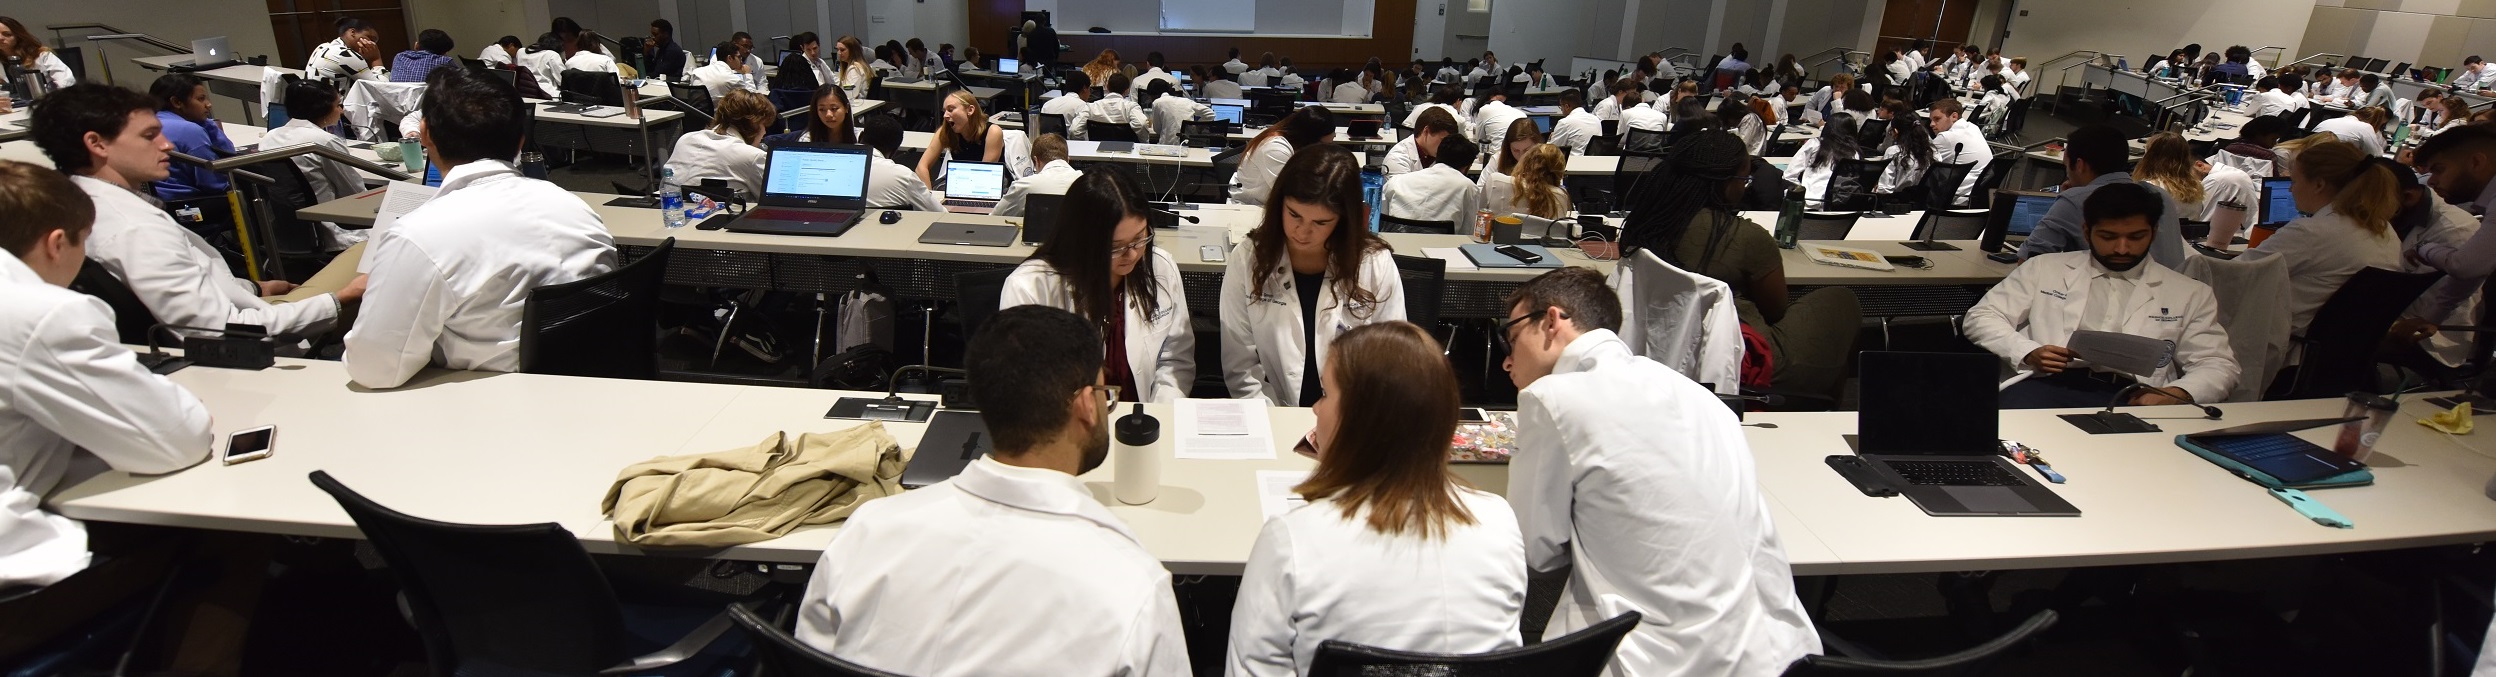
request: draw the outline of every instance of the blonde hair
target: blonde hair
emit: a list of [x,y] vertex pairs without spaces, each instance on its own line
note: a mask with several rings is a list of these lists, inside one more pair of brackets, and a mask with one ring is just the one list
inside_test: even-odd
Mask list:
[[2401,185],[2393,173],[2352,144],[2332,142],[2317,144],[2295,155],[2295,171],[2300,180],[2312,182],[2335,191],[2329,207],[2370,233],[2381,234],[2389,230],[2391,218],[2400,211]]
[[[962,105],[973,112],[969,118],[972,124],[972,130],[969,135],[981,141],[985,140],[990,122],[987,115],[980,106],[976,97],[966,90],[956,89],[947,95],[947,99]],[[943,152],[951,149],[955,140],[953,125],[940,122],[928,149],[931,152]]]
[[1538,144],[1526,152],[1511,175],[1515,193],[1513,202],[1522,212],[1547,219],[1561,218],[1569,206],[1560,185],[1565,176],[1568,155],[1557,147],[1549,144]]
[[2132,176],[2137,180],[2155,185],[2175,198],[2180,203],[2190,204],[2202,202],[2205,194],[2189,145],[2181,135],[2171,132],[2161,132],[2149,138],[2145,153],[2132,172]]
[[776,117],[776,109],[764,96],[745,89],[731,89],[715,104],[712,131],[736,135],[750,145],[760,145],[765,131]]

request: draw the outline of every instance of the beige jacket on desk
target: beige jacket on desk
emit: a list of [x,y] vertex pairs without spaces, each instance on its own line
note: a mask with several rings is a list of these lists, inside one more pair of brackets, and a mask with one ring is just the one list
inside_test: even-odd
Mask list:
[[841,521],[867,501],[903,492],[898,479],[907,462],[904,454],[879,421],[842,431],[799,435],[794,441],[777,431],[749,448],[654,459],[625,468],[601,504],[613,523],[618,538],[642,547],[721,547],[764,541],[783,536],[799,526]]

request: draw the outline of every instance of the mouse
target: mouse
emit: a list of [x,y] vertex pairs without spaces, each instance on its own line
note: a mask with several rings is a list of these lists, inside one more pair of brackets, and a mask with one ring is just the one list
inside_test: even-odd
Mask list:
[[889,210],[882,213],[879,219],[880,223],[888,225],[897,223],[901,220],[901,216],[899,212]]

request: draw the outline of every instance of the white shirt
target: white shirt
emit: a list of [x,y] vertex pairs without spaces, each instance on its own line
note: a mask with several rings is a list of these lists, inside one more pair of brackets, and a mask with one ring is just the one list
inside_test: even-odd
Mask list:
[[870,171],[865,198],[869,208],[940,212],[945,211],[942,196],[922,181],[913,168],[903,166],[878,152],[870,154]]
[[[1150,270],[1155,286],[1155,307],[1144,307],[1137,298],[1128,298],[1124,304],[1124,345],[1120,347],[1137,385],[1137,401],[1165,403],[1186,397],[1196,378],[1195,340],[1181,276],[1174,259],[1165,251],[1153,246],[1150,253]],[[999,309],[1028,305],[1041,305],[1078,313],[1068,282],[1046,261],[1030,257],[1017,266],[1004,283]]]
[[760,71],[741,73],[735,71],[732,63],[726,60],[717,60],[693,70],[689,75],[689,79],[705,87],[715,103],[735,89],[743,89],[760,94],[767,94],[768,90]]
[[[2192,220],[2215,222],[2222,210],[2238,211],[2240,220],[2243,213],[2253,210],[2260,197],[2260,186],[2258,181],[2245,171],[2233,165],[2213,162],[2210,170],[2203,178],[2204,197],[2200,214]],[[2216,247],[2225,243],[2211,243]]]
[[566,69],[596,72],[618,73],[617,65],[615,59],[603,53],[589,50],[582,50],[576,52],[565,60]]
[[1275,69],[1269,68],[1259,68],[1239,73],[1237,82],[1243,87],[1266,87],[1271,81],[1275,74]]
[[1621,110],[1619,128],[1624,131],[1631,129],[1660,132],[1666,131],[1670,119],[1665,113],[1647,105],[1625,107]]
[[1246,153],[1236,171],[1229,190],[1230,201],[1237,204],[1263,205],[1270,192],[1276,176],[1295,151],[1291,142],[1279,134],[1268,139]]
[[1596,98],[1596,102],[1593,107],[1594,114],[1599,120],[1616,121],[1620,119],[1623,110],[1617,97],[1603,96]]
[[177,224],[171,216],[128,189],[89,176],[71,177],[93,201],[96,209],[95,223],[85,242],[88,258],[120,278],[162,324],[222,330],[228,323],[258,325],[273,333],[310,337],[328,330],[335,322],[341,306],[328,294],[288,303],[272,304],[261,299],[259,285],[234,275],[221,255],[200,236]]
[[1386,649],[1441,654],[1476,654],[1520,646],[1520,620],[1526,584],[1522,540],[1513,511],[1502,498],[1478,490],[1450,487],[1475,523],[1446,525],[1449,531],[1432,540],[1412,533],[1384,535],[1369,528],[1367,509],[1349,518],[1332,498],[1314,500],[1266,522],[1249,556],[1232,613],[1226,673],[1232,677],[1292,677],[1307,673],[1322,642],[1337,640]]
[[1370,94],[1368,89],[1356,81],[1341,83],[1333,88],[1331,101],[1338,103],[1364,104],[1369,102]]
[[1208,98],[1227,98],[1234,99],[1245,98],[1241,83],[1228,80],[1216,79],[1202,85],[1200,89],[1203,95]]
[[[365,189],[364,179],[355,169],[342,162],[312,155],[302,155],[292,158],[292,162],[303,175],[318,202],[327,202],[352,195]],[[343,153],[349,150],[342,140],[308,120],[297,118],[267,132],[258,143],[259,149],[270,150],[312,144],[327,146]],[[331,223],[322,222],[326,237],[324,250],[339,251],[366,239],[368,231],[343,229]]]
[[1074,180],[1082,177],[1082,172],[1073,168],[1066,160],[1059,159],[1051,161],[1034,174],[1014,182],[1009,186],[991,214],[1000,217],[1020,216],[1025,213],[1028,197],[1033,194],[1050,195],[1063,195]]
[[76,84],[76,76],[54,50],[46,49],[37,56],[31,66],[33,71],[40,73],[54,89],[65,88]]
[[1520,391],[1516,449],[1508,492],[1525,538],[1528,567],[1546,571],[1574,564],[1545,636],[1557,637],[1633,610],[1644,618],[1617,648],[1607,674],[1773,677],[1802,655],[1819,653],[1821,644],[1795,593],[1790,565],[1759,486],[1753,457],[1737,420],[1711,391],[1659,362],[1633,355],[1613,331],[1588,331],[1563,349],[1554,372]]
[[[1481,206],[1495,215],[1530,214],[1524,202],[1517,197],[1514,176],[1487,170],[1481,176],[1482,197]],[[1564,216],[1573,209],[1566,191],[1557,185],[1548,189],[1554,194],[1559,216]]]
[[[1279,406],[1298,406],[1304,380],[1318,375],[1301,373],[1307,354],[1307,328],[1302,322],[1298,293],[1289,286],[1294,282],[1287,255],[1277,254],[1274,267],[1261,274],[1266,278],[1262,294],[1254,294],[1255,240],[1243,239],[1231,252],[1225,266],[1220,309],[1224,377],[1233,398],[1260,399]],[[1392,251],[1382,248],[1366,253],[1352,283],[1374,296],[1374,303],[1360,305],[1336,296],[1336,277],[1330,270],[1314,311],[1317,364],[1324,364],[1329,346],[1335,338],[1359,325],[1406,319],[1401,278],[1392,261]]]
[[1080,123],[1088,104],[1082,97],[1069,93],[1050,99],[1042,104],[1039,109],[1039,114],[1058,115],[1065,121],[1069,139],[1086,139],[1085,127]]
[[550,96],[559,97],[560,74],[566,68],[566,64],[559,51],[547,50],[524,49],[517,61],[535,77],[542,92]]
[[1476,138],[1477,131],[1467,118],[1456,106],[1434,103],[1425,103],[1413,108],[1404,121],[1402,126],[1407,129],[1417,129],[1419,124],[1418,118],[1426,110],[1434,107],[1444,110],[1450,118],[1456,121],[1459,129],[1468,140]]
[[2023,70],[2013,70],[2004,75],[2005,83],[2010,95],[2015,99],[2024,97],[2026,93],[2025,88],[2032,78]]
[[1226,71],[1232,74],[1242,74],[1250,70],[1249,66],[1237,58],[1233,58],[1222,64],[1222,68]]
[[1919,184],[1929,164],[1927,160],[1908,155],[1898,146],[1893,144],[1884,151],[1884,158],[1891,163],[1884,169],[1874,193],[1883,194],[1894,194],[1904,189]]
[[2202,404],[2224,400],[2236,386],[2242,372],[2219,319],[2216,299],[2208,285],[2146,259],[2125,273],[2114,273],[2097,264],[2088,250],[2034,255],[1998,283],[1965,315],[1964,330],[1968,338],[2005,360],[2014,370],[2029,372],[2022,359],[2044,345],[2068,346],[2076,330],[2114,331],[2166,341],[2174,346],[2173,358],[2155,373],[2140,379],[2149,386],[2181,388]]
[[[828,73],[844,91],[851,102],[868,100],[874,76],[872,71],[862,63],[850,62],[838,65],[836,70],[829,71],[817,69],[818,82],[822,82],[821,77]],[[830,67],[824,60],[816,59],[813,63]]]
[[1961,119],[1933,140],[1933,155],[1936,164],[1973,164],[1957,190],[1959,204],[1967,203],[1980,177],[1991,160],[1993,153],[1982,132],[1972,121]]
[[1101,98],[1086,105],[1078,119],[1070,123],[1070,132],[1075,127],[1086,127],[1095,122],[1117,125],[1125,125],[1131,128],[1139,140],[1150,141],[1153,137],[1150,131],[1151,119],[1139,105],[1119,92],[1104,93]]
[[2486,65],[2483,63],[2477,66],[2465,68],[2453,80],[2451,84],[2452,90],[2463,91],[2483,87],[2483,80],[2490,80],[2486,75]]
[[1293,72],[1281,72],[1278,77],[1277,84],[1282,87],[1289,88],[1299,88],[1303,87],[1308,83],[1305,79]]
[[388,75],[386,67],[374,65],[360,54],[346,46],[343,37],[325,43],[315,48],[307,60],[304,70],[307,76],[318,78],[351,77],[355,79],[385,81]]
[[2293,95],[2277,89],[2263,91],[2255,96],[2255,117],[2277,115],[2301,108]]
[[1134,677],[1189,674],[1189,662],[1169,574],[1077,478],[1052,470],[1016,467],[981,457],[949,481],[863,504],[847,521],[824,552],[802,598],[795,635],[801,641],[853,663],[880,670],[923,677],[1092,675]]
[[1418,148],[1416,135],[1407,134],[1392,147],[1382,161],[1384,176],[1390,180],[1398,176],[1423,169],[1424,160]]
[[1157,99],[1150,108],[1151,125],[1158,143],[1175,144],[1182,142],[1183,121],[1209,121],[1214,119],[1214,113],[1211,107],[1178,94],[1169,94]]
[[1545,143],[1567,150],[1572,158],[1583,157],[1590,142],[1601,135],[1601,119],[1583,108],[1578,108],[1554,122]]
[[499,44],[489,44],[479,52],[477,59],[490,64],[511,64],[515,63],[513,54]]
[[1474,116],[1476,134],[1482,154],[1494,162],[1506,149],[1504,142],[1508,130],[1516,121],[1527,117],[1524,112],[1500,100],[1492,100],[1480,106]]
[[1184,95],[1185,90],[1181,81],[1174,75],[1161,68],[1151,68],[1132,79],[1130,90],[1125,94],[1131,99],[1140,99],[1143,92],[1149,88],[1149,81],[1156,79],[1167,81],[1171,92]]
[[[2433,242],[2453,247],[2461,247],[2481,229],[2480,221],[2458,206],[2436,200],[2432,206],[2437,215],[2430,222],[2415,228],[2403,241],[2405,272],[2417,273],[2436,272],[2434,267],[2410,255],[2422,244]],[[2478,316],[2480,300],[2478,287],[2458,278],[2446,275],[2410,306],[2405,316],[2428,318],[2440,325],[2448,326],[2473,324]],[[2448,366],[2459,366],[2465,363],[2474,349],[2474,336],[2453,332],[2438,332],[2419,346],[2436,359]],[[2450,304],[2449,310],[2438,306]],[[2457,303],[2447,299],[2460,299]]]
[[708,129],[685,133],[675,144],[665,166],[672,171],[679,185],[694,185],[705,179],[724,179],[730,187],[747,195],[759,198],[764,181],[764,166],[768,156],[763,149],[747,144],[744,139]]
[[2370,125],[2352,115],[2344,115],[2321,122],[2315,126],[2315,131],[2331,133],[2343,141],[2355,145],[2369,157],[2382,156],[2384,149],[2384,141],[2379,131]]
[[518,370],[522,305],[531,289],[597,276],[617,267],[619,259],[606,226],[589,206],[554,184],[524,177],[501,160],[478,160],[448,169],[436,196],[373,237],[363,260],[370,277],[355,326],[345,337],[344,363],[352,380],[366,388],[398,388],[428,364],[451,369],[509,372]]
[[1815,137],[1803,143],[1788,163],[1783,174],[1783,178],[1804,188],[1807,202],[1817,203],[1825,199],[1826,191],[1836,163],[1835,158],[1827,164],[1817,164],[1822,139]]
[[[90,557],[82,524],[42,510],[39,504],[73,472],[97,459],[114,469],[140,474],[162,474],[185,468],[208,457],[212,441],[210,414],[190,392],[139,365],[133,352],[120,343],[112,312],[101,299],[48,284],[17,257],[0,253],[0,587],[51,585],[87,567]],[[80,458],[81,449],[95,458]]]
[[2403,271],[2401,244],[2388,227],[2381,233],[2368,232],[2329,206],[2311,216],[2298,218],[2284,225],[2261,243],[2238,257],[2250,261],[2274,255],[2287,257],[2291,296],[2286,300],[2291,312],[2291,333],[2302,335],[2316,311],[2350,277],[2366,266]]
[[1408,219],[1428,221],[1449,221],[1457,227],[1451,232],[1468,233],[1482,204],[1482,192],[1475,182],[1457,169],[1444,164],[1435,164],[1430,167],[1389,177],[1382,190],[1381,210],[1385,215]]

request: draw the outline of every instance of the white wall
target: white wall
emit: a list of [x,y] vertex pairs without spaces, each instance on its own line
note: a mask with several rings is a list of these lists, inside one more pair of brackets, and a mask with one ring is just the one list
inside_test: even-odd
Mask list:
[[[1581,51],[1584,34],[1580,20],[1592,10],[1595,0],[1494,0],[1490,26],[1489,50],[1498,53],[1503,64],[1521,65],[1536,59],[1563,64]],[[1589,52],[1586,56],[1605,56]]]
[[1410,58],[1417,60],[1433,60],[1441,55],[1446,33],[1447,11],[1462,11],[1462,0],[1417,0],[1413,34],[1413,46]]
[[502,0],[413,0],[404,6],[409,10],[412,32],[430,28],[444,30],[454,38],[458,55],[472,57],[486,46],[505,35],[518,36],[524,44],[534,41],[537,34],[546,30],[542,24],[532,30],[520,5]]
[[[2207,50],[2220,50],[2235,44],[2257,47],[2268,45],[2284,46],[2295,55],[2312,14],[2314,0],[2017,0],[2003,47],[2004,55],[2028,57],[2032,68],[2045,67],[2045,62],[2075,50],[2096,50],[2124,54],[2135,67],[2146,65],[2144,60],[2190,43],[2200,43]],[[2048,70],[2039,75],[2050,80],[2054,77]]]

